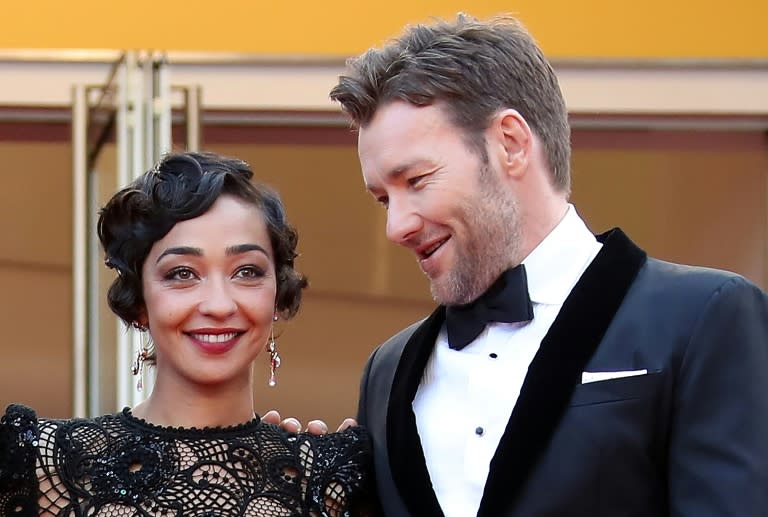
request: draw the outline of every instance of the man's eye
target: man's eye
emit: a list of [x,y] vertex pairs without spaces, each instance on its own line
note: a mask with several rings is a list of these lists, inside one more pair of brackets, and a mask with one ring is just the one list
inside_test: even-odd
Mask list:
[[387,208],[389,203],[389,201],[388,197],[384,196],[383,196],[376,199],[377,203],[381,204],[383,207]]
[[427,176],[425,175],[418,175],[420,176],[415,176],[410,178],[407,180],[409,185],[412,186],[416,186],[422,180]]

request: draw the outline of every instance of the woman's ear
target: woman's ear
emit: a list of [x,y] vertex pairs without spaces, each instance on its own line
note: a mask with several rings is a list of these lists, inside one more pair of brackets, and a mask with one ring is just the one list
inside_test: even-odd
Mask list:
[[143,331],[147,331],[149,328],[149,324],[147,315],[145,307],[142,307],[132,325],[138,330]]

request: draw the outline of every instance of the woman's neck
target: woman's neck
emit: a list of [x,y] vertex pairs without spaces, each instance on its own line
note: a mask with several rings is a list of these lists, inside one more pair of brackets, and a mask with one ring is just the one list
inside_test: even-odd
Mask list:
[[159,378],[149,398],[132,409],[133,415],[155,425],[187,428],[226,427],[244,423],[254,418],[254,399],[251,381],[229,384],[225,386],[178,386],[170,382],[163,382]]

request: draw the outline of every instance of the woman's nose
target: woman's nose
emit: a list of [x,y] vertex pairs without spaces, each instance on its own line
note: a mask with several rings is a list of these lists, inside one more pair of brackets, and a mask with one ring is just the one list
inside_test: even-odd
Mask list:
[[230,291],[230,287],[226,280],[214,279],[208,279],[203,294],[203,298],[198,306],[201,313],[219,318],[228,316],[234,313],[237,309],[237,304]]

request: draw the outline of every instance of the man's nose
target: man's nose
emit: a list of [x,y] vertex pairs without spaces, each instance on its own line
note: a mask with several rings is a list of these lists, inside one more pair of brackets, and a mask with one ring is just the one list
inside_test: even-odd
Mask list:
[[408,246],[408,242],[421,229],[422,223],[421,217],[417,214],[412,205],[402,200],[394,199],[390,198],[387,214],[386,234],[388,239],[394,243],[404,246]]

